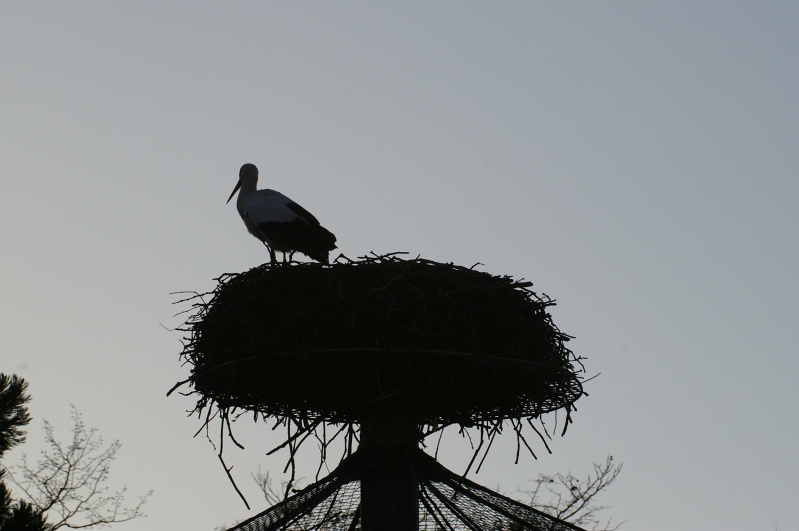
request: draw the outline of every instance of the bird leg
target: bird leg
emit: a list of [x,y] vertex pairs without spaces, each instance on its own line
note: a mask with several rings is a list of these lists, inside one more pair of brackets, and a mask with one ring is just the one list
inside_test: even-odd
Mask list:
[[270,255],[270,263],[274,264],[277,263],[276,255],[274,251],[267,243],[262,241],[263,245],[264,244],[268,251]]
[[291,263],[293,259],[294,251],[280,251],[282,254],[282,263],[285,265]]

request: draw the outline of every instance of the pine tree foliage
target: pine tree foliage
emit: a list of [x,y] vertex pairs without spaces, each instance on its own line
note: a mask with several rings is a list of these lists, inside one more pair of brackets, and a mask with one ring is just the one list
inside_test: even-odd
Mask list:
[[6,451],[25,441],[25,432],[21,429],[31,421],[26,405],[30,398],[26,391],[28,385],[25,380],[15,375],[7,375],[0,372],[0,459]]
[[[27,393],[27,381],[17,376],[0,373],[0,458],[8,450],[25,441],[25,432],[21,429],[31,421],[26,405],[31,398]],[[49,531],[53,529],[47,523],[42,511],[23,501],[15,501],[5,483],[6,469],[0,464],[0,531]]]

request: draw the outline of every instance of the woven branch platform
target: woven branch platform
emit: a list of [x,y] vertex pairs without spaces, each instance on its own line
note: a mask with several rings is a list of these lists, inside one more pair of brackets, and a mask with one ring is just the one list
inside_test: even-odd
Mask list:
[[418,424],[471,426],[488,419],[535,418],[543,413],[571,406],[582,394],[580,361],[564,344],[571,338],[555,327],[547,310],[555,302],[530,290],[531,283],[419,258],[406,260],[394,254],[339,261],[329,266],[313,263],[263,265],[240,274],[222,275],[214,292],[191,298],[195,311],[186,323],[183,357],[192,367],[190,381],[198,398],[197,412],[211,404],[222,410],[243,409],[278,418],[299,418],[337,423],[356,423],[367,417],[395,414],[413,418]]

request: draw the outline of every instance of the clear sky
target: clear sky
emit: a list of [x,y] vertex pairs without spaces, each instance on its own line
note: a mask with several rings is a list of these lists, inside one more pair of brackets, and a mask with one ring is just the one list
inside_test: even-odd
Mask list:
[[[530,1],[497,2],[4,2],[0,8],[0,77],[2,84],[0,370],[28,378],[33,396],[29,453],[37,453],[43,417],[68,436],[70,402],[107,438],[124,442],[112,478],[134,493],[155,489],[146,518],[118,527],[130,531],[150,529],[211,530],[250,515],[229,485],[208,441],[192,437],[200,423],[184,415],[194,402],[164,393],[189,370],[181,365],[175,290],[209,290],[220,273],[243,271],[268,259],[264,247],[247,233],[233,205],[224,205],[244,161],[259,165],[263,185],[280,190],[310,210],[337,235],[345,255],[401,251],[530,280],[559,302],[552,314],[593,376],[568,433],[551,444],[554,453],[514,465],[512,456],[498,447],[475,480],[510,493],[540,472],[586,472],[609,453],[624,464],[623,474],[601,501],[632,530],[795,530],[799,524],[799,414],[799,328],[797,318],[799,255],[799,3],[792,1]],[[279,438],[264,427],[242,428],[247,450],[229,455],[240,484],[256,510],[264,508],[248,475],[260,465],[279,477],[282,460],[262,456]],[[460,472],[466,464],[464,442],[449,438],[447,462]]]

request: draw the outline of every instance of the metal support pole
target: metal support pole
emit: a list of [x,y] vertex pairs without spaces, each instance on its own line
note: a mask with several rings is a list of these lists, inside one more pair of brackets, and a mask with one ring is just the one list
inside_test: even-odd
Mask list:
[[363,531],[418,531],[419,521],[419,480],[412,464],[411,454],[419,446],[418,426],[411,419],[392,417],[378,417],[365,420],[361,425],[361,439],[359,452],[364,452],[364,456],[368,461],[361,479],[361,518]]

